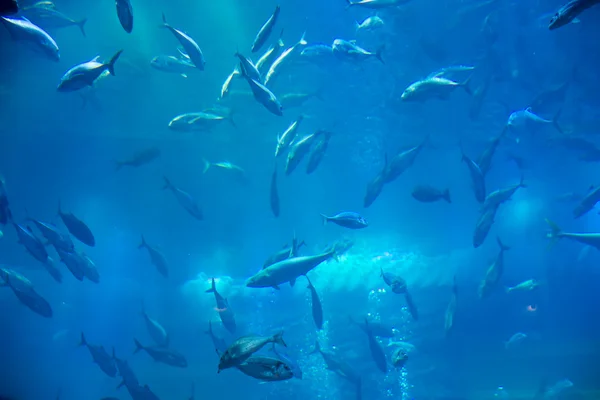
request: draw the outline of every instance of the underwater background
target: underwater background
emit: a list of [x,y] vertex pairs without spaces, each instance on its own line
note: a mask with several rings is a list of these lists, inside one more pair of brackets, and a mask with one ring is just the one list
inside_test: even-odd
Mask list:
[[[0,395],[10,399],[189,399],[193,385],[196,399],[573,399],[597,399],[600,387],[600,268],[600,240],[564,236],[547,224],[546,217],[568,232],[600,233],[600,217],[594,201],[586,215],[574,219],[573,211],[598,184],[600,116],[600,7],[591,7],[560,29],[547,29],[550,20],[565,0],[397,1],[373,9],[336,0],[276,1],[132,1],[134,24],[131,34],[122,29],[113,1],[55,0],[55,8],[73,19],[85,18],[85,37],[76,26],[45,29],[60,47],[60,62],[49,60],[0,27],[0,172],[13,220],[0,227],[0,266],[26,277],[52,308],[51,319],[38,315],[19,301],[12,278],[0,291]],[[374,55],[361,59],[294,51],[269,88],[278,98],[291,93],[311,94],[301,106],[283,107],[283,116],[274,115],[255,99],[244,78],[234,78],[228,96],[221,96],[223,82],[239,62],[236,51],[255,60],[281,36],[286,49],[296,44],[305,32],[306,48],[343,39]],[[75,250],[90,257],[98,268],[99,283],[74,278],[50,245],[48,253],[63,276],[60,284],[23,248],[11,223],[28,226],[41,238],[29,217],[55,224],[64,234],[69,232],[57,214],[59,207],[87,224],[96,239],[93,247],[75,240]],[[271,335],[283,329],[287,355],[298,363],[303,377],[268,383],[229,369],[216,373],[220,355],[207,332],[209,320],[215,333],[229,344],[245,334]],[[322,303],[324,325],[316,330],[305,277],[277,289],[246,287],[247,279],[261,270],[266,259],[297,236],[306,243],[299,255],[316,255],[341,239],[354,245],[307,273]],[[483,205],[473,195],[473,175],[461,158],[464,153],[475,159],[501,134],[486,181],[487,193],[524,182],[498,209],[484,244],[472,244]],[[305,161],[291,174],[284,173],[285,156],[275,159],[274,151],[281,134],[302,114],[299,137],[324,129],[332,134],[318,169],[307,175]],[[179,43],[162,24],[161,13],[172,26],[194,37],[206,60],[203,72],[192,66],[185,76],[154,69],[149,61],[162,53],[177,56]],[[88,350],[78,346],[83,331],[87,340],[128,361],[141,386],[147,385],[155,395],[134,396],[94,364]],[[68,69],[97,57],[104,63],[122,48],[114,73],[75,93],[60,93],[56,88]],[[186,369],[153,361],[147,354],[134,354],[134,339],[152,344],[142,309],[168,331],[169,346],[186,357]],[[451,76],[458,89],[420,101],[404,101],[401,94],[412,84],[450,66],[458,66]],[[365,208],[365,192],[397,154],[420,145],[418,157]],[[175,116],[215,108],[226,110],[229,120],[200,131],[182,132],[168,127]],[[316,342],[348,361],[362,382],[360,392],[313,351]],[[365,319],[394,328],[394,336],[375,339],[389,361],[385,373],[373,362],[372,336],[358,325]],[[202,208],[203,220],[191,217],[165,186],[164,177],[193,197]],[[322,213],[331,216],[345,211],[358,213],[369,222],[365,230],[323,223]],[[418,319],[400,295],[382,280],[381,269],[402,277],[418,310]],[[211,277],[235,316],[236,332],[224,329],[211,287]],[[267,42],[259,52],[251,53],[253,39],[278,4],[282,10]],[[422,202],[414,196],[420,184],[451,191],[451,201]],[[504,268],[489,297],[477,291],[490,266],[498,263],[499,251]],[[142,236],[168,260],[168,278],[160,274],[145,249],[138,249]],[[114,166],[148,148],[160,153],[138,167]],[[514,129],[508,116],[529,108],[546,124],[532,118]],[[404,366],[392,366],[392,352],[402,346],[409,349]],[[445,330],[448,306],[453,298],[453,281],[457,289],[454,323]],[[279,214],[273,215],[272,175],[276,163]],[[357,29],[357,23],[375,15],[382,19],[382,27]],[[536,288],[505,290],[533,278]],[[50,6],[21,1],[20,8]],[[243,170],[210,164],[227,161]],[[269,344],[257,353],[272,357]],[[509,250],[498,250],[497,237]]]

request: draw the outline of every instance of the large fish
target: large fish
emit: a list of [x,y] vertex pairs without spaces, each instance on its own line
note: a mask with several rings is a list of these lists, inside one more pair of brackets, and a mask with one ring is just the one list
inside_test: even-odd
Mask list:
[[38,220],[31,218],[28,219],[33,222],[46,240],[55,247],[59,247],[66,251],[72,252],[75,251],[74,244],[69,235],[61,233],[58,229],[54,224],[48,223]]
[[550,232],[546,235],[551,241],[553,243],[558,240],[562,238],[566,238],[580,243],[594,247],[600,250],[600,233],[573,233],[563,232],[560,227],[550,220],[546,219],[546,221],[550,227]]
[[130,158],[120,161],[115,162],[117,171],[125,166],[134,167],[139,167],[143,165],[147,164],[153,161],[159,157],[161,153],[159,148],[155,147],[151,147],[146,149],[139,151],[133,154]]
[[220,318],[223,324],[228,331],[233,334],[237,328],[235,319],[234,314],[229,304],[227,299],[222,296],[217,290],[215,280],[216,279],[212,278],[211,283],[211,288],[205,291],[208,293],[213,293],[215,297],[217,310]]
[[246,80],[251,90],[256,101],[263,105],[267,110],[276,115],[281,116],[283,115],[283,108],[281,104],[273,92],[261,83],[253,79],[248,75],[246,70],[242,69],[241,73]]
[[87,342],[83,332],[81,334],[81,340],[78,346],[86,346],[88,349],[94,361],[107,376],[115,378],[117,374],[117,369],[114,361],[110,354],[106,351],[104,347],[100,345],[92,345]]
[[192,216],[199,221],[203,220],[203,214],[200,207],[195,199],[188,193],[176,187],[165,177],[163,177],[165,181],[165,185],[163,189],[168,189],[172,191],[180,205]]
[[469,170],[472,186],[476,200],[480,203],[484,203],[486,196],[485,177],[481,169],[477,163],[473,160],[468,157],[464,152],[461,145],[462,162],[463,161],[465,162]]
[[301,114],[296,120],[291,123],[281,136],[277,138],[277,144],[275,152],[275,158],[287,151],[290,146],[295,139],[297,134],[298,129],[304,118]]
[[485,240],[492,226],[495,221],[495,216],[498,208],[491,208],[480,214],[478,219],[476,225],[473,238],[473,245],[475,249],[481,246]]
[[501,242],[500,238],[497,238],[497,241],[500,248],[500,251],[493,263],[490,266],[487,271],[484,279],[481,283],[478,290],[479,296],[480,298],[484,298],[489,296],[493,290],[497,287],[501,278],[503,274],[504,268],[504,252],[510,249]]
[[46,32],[25,18],[15,18],[2,16],[0,19],[9,32],[13,40],[18,41],[22,41],[32,46],[33,49],[42,53],[50,60],[58,62],[60,59],[60,52],[58,46],[53,38]]
[[370,329],[368,320],[365,318],[366,333],[368,338],[370,352],[372,357],[376,364],[379,370],[385,374],[387,371],[387,364],[385,354],[381,346],[373,333]]
[[212,328],[212,323],[213,322],[209,321],[209,326],[208,331],[204,332],[211,337],[211,341],[212,341],[216,351],[220,354],[226,351],[228,347],[224,339],[220,337],[217,336],[214,332]]
[[327,151],[329,141],[332,135],[332,132],[324,132],[316,142],[312,148],[310,152],[306,171],[308,175],[314,172],[320,164]]
[[130,0],[116,0],[116,5],[117,15],[121,25],[127,33],[131,33],[133,28],[133,9]]
[[468,94],[472,94],[472,93],[468,85],[470,80],[468,79],[461,83],[439,76],[433,76],[416,82],[407,87],[401,96],[401,100],[406,101],[423,101],[435,98],[442,100],[446,100],[449,99],[450,94],[460,87],[464,88]]
[[152,357],[155,361],[163,363],[172,366],[176,367],[185,368],[188,366],[187,361],[184,356],[177,352],[173,350],[166,348],[158,346],[147,347],[142,345],[137,339],[133,339],[136,347],[134,354],[142,350],[146,351],[146,353]]
[[[53,314],[50,304],[40,295],[36,292],[31,284],[28,280],[15,278],[15,275],[8,273],[4,270],[0,268],[0,277],[10,288],[20,302],[36,313],[47,318],[51,318]],[[16,279],[19,282],[15,282]]]
[[225,352],[221,355],[217,373],[225,369],[239,366],[268,343],[275,343],[287,347],[287,346],[283,339],[283,332],[279,332],[270,337],[266,337],[250,335],[242,337],[233,342]]
[[146,328],[150,336],[158,347],[168,347],[169,343],[169,336],[167,332],[163,326],[157,321],[150,317],[146,312],[144,306],[142,306],[142,311],[141,313],[143,317],[145,322]]
[[425,146],[429,141],[429,135],[427,135],[425,139],[420,144],[399,153],[388,162],[386,162],[386,169],[384,175],[385,184],[393,181],[406,171],[409,167],[413,165],[417,157]]
[[277,5],[273,13],[261,28],[258,33],[253,42],[251,50],[253,53],[259,51],[260,49],[268,39],[277,21],[280,11],[280,7],[281,6]]
[[284,51],[281,54],[273,63],[270,67],[265,77],[264,84],[266,85],[274,79],[276,74],[280,71],[282,66],[286,60],[290,59],[291,56],[297,48],[301,46],[305,46],[307,43],[305,39],[305,33],[304,33],[298,43],[295,44]]
[[306,256],[291,258],[274,264],[262,270],[247,280],[246,287],[258,288],[273,287],[278,288],[278,285],[288,282],[293,286],[297,278],[303,276],[322,263],[336,256],[335,248],[327,253],[311,256]]
[[499,189],[493,192],[488,194],[485,199],[484,203],[482,207],[482,212],[493,209],[497,208],[503,203],[511,199],[515,192],[520,188],[525,188],[528,186],[524,183],[524,179],[525,178],[521,177],[520,183],[504,189]]
[[595,5],[600,4],[600,0],[571,0],[559,8],[551,19],[548,26],[549,30],[554,30],[563,26],[567,25],[573,21],[577,16],[587,9]]
[[323,312],[321,302],[317,292],[315,288],[310,280],[307,275],[307,278],[308,283],[307,287],[310,291],[311,295],[311,303],[313,320],[318,330],[321,330],[323,326]]
[[291,366],[284,361],[278,358],[259,356],[252,356],[236,368],[245,374],[254,378],[264,381],[278,381],[287,380],[293,378],[294,376]]
[[476,163],[479,167],[484,177],[486,176],[489,171],[491,167],[492,159],[495,153],[500,142],[507,132],[507,128],[504,128],[500,135],[493,139],[490,143],[478,158]]
[[191,68],[196,69],[195,65],[186,59],[182,59],[174,56],[160,55],[155,57],[150,61],[150,65],[157,70],[164,72],[178,74],[185,78],[188,77],[187,73]]
[[162,26],[172,32],[175,37],[183,47],[189,58],[194,65],[200,70],[204,70],[206,62],[203,54],[200,48],[196,42],[190,36],[179,30],[174,28],[167,23],[164,13],[162,16],[163,22]]
[[142,235],[141,239],[141,243],[138,245],[138,249],[143,249],[143,248],[147,249],[151,259],[152,264],[157,268],[158,272],[166,278],[168,278],[168,263],[165,256],[155,247],[148,245],[143,235]]
[[84,28],[87,18],[83,18],[79,20],[74,20],[52,7],[41,6],[40,2],[28,7],[24,7],[22,11],[24,15],[35,23],[47,29],[56,28],[61,28],[73,26],[77,26],[80,30],[83,36],[85,37],[86,33]]
[[352,42],[340,39],[335,39],[331,47],[334,55],[340,59],[345,61],[360,62],[374,57],[378,59],[380,62],[385,63],[382,57],[383,47],[380,47],[375,53],[368,51],[364,49]]
[[578,218],[584,215],[595,207],[595,206],[600,200],[600,186],[596,188],[590,188],[590,190],[586,195],[579,203],[575,208],[573,212],[575,218]]
[[115,76],[114,66],[121,54],[123,50],[119,50],[107,63],[103,63],[99,62],[99,56],[87,62],[75,66],[68,70],[63,76],[57,88],[57,91],[62,92],[68,92],[77,91],[87,87],[92,87],[95,81],[102,76],[105,71],[108,71],[111,75]]

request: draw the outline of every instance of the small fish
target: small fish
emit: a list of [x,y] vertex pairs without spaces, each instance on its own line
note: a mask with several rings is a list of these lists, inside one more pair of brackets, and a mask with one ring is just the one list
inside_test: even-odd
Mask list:
[[470,78],[461,83],[442,77],[434,76],[415,82],[406,88],[401,96],[401,100],[406,101],[424,101],[433,98],[437,98],[443,100],[447,100],[451,94],[459,87],[463,88],[469,94],[473,94],[468,86]]
[[238,51],[234,54],[240,61],[240,69],[242,76],[245,76],[258,82],[262,82],[262,78],[261,74],[258,69],[251,60],[244,56]]
[[144,346],[135,338],[134,341],[136,348],[134,354],[142,350],[146,351],[146,353],[152,357],[155,361],[163,363],[172,366],[182,368],[186,368],[188,365],[187,361],[184,356],[177,352],[171,349],[166,348],[157,346],[148,347]]
[[525,188],[528,186],[524,183],[524,179],[522,176],[520,183],[504,189],[500,189],[488,194],[485,199],[482,207],[483,213],[487,210],[494,209],[498,208],[501,204],[511,199],[515,192],[520,188]]
[[224,339],[215,335],[215,334],[212,328],[212,323],[213,322],[209,321],[209,326],[208,331],[204,332],[208,335],[209,335],[212,341],[214,346],[218,353],[222,353],[226,351],[228,347]]
[[286,362],[281,359],[261,356],[252,356],[235,368],[239,369],[242,372],[247,375],[263,381],[281,381],[290,379],[294,377],[294,374],[291,367]]
[[564,134],[563,130],[558,123],[558,119],[561,113],[560,109],[552,120],[548,120],[541,117],[533,113],[532,109],[533,108],[529,107],[524,110],[520,110],[513,112],[509,117],[506,126],[512,128],[521,128],[526,127],[529,123],[538,124],[551,124],[560,134]]
[[280,7],[281,6],[277,5],[273,13],[261,28],[258,33],[253,42],[251,50],[253,54],[254,53],[260,50],[260,49],[268,39],[277,21],[280,11]]
[[388,162],[386,157],[386,166],[384,172],[385,183],[389,183],[397,179],[401,175],[410,167],[413,165],[417,157],[425,146],[429,143],[430,136],[428,134],[423,141],[418,145],[400,152]]
[[288,176],[294,171],[304,158],[308,154],[313,145],[325,131],[318,131],[314,133],[306,136],[300,139],[295,140],[291,146],[287,156],[285,170],[285,174]]
[[367,59],[374,57],[378,59],[381,63],[385,63],[382,57],[383,47],[381,47],[374,53],[366,50],[355,44],[355,43],[340,39],[335,39],[331,47],[334,55],[336,55],[339,59],[349,61],[356,61],[361,62]]
[[479,166],[476,162],[468,157],[464,152],[461,144],[461,149],[462,159],[466,164],[469,170],[472,186],[476,199],[479,203],[483,203],[485,201],[486,195],[485,179],[484,175]]
[[8,30],[11,36],[14,41],[21,41],[32,46],[33,49],[40,52],[46,57],[51,60],[57,62],[60,60],[60,52],[58,46],[53,38],[46,32],[39,27],[35,25],[25,18],[18,18],[14,17],[0,16],[0,20]]
[[445,317],[445,321],[444,328],[447,337],[454,326],[454,322],[457,304],[458,290],[456,280],[456,276],[453,277],[452,295],[449,303],[446,310]]
[[327,222],[332,222],[340,226],[345,227],[351,229],[362,229],[368,227],[368,223],[366,219],[357,213],[353,212],[342,212],[338,214],[330,217],[324,214],[321,214],[324,224],[327,224]]
[[[389,338],[394,337],[394,330],[392,327],[380,322],[374,321],[369,321],[368,328],[374,336],[378,337]],[[367,325],[363,322],[355,321],[352,317],[348,316],[349,323],[357,325],[363,332],[367,333]]]
[[61,248],[56,248],[57,253],[62,261],[67,267],[72,274],[77,280],[82,281],[86,276],[87,266],[86,262],[80,254],[74,251],[72,252],[66,251]]
[[492,292],[498,285],[500,280],[502,277],[504,269],[504,252],[510,249],[509,247],[505,246],[499,238],[497,238],[497,242],[500,248],[500,250],[495,260],[490,266],[487,271],[485,277],[481,283],[478,290],[479,298],[484,298],[489,296]]
[[223,100],[228,94],[230,90],[230,86],[232,85],[234,78],[239,77],[241,77],[241,74],[239,70],[239,68],[236,64],[236,66],[232,72],[226,79],[222,86],[219,100]]
[[[294,231],[294,233],[291,246],[284,245],[282,249],[271,255],[264,263],[262,269],[279,262],[290,258],[299,257],[299,250],[302,246],[307,244],[303,241],[299,242]],[[325,251],[323,252],[327,252],[333,250],[333,247]]]
[[255,64],[257,69],[262,73],[266,73],[275,60],[280,56],[283,49],[285,45],[281,37],[283,34],[283,28],[279,39],[272,45],[269,48],[259,59]]
[[168,263],[165,256],[155,247],[148,245],[143,235],[142,235],[141,239],[141,243],[138,245],[138,249],[146,248],[151,258],[152,264],[156,267],[158,271],[163,277],[168,278]]
[[497,207],[483,211],[485,212],[481,213],[477,221],[474,233],[473,240],[473,245],[475,249],[481,246],[485,240],[492,226],[495,221],[495,216],[497,211]]
[[114,378],[117,374],[117,369],[114,361],[112,357],[108,353],[103,346],[99,345],[92,345],[87,342],[83,332],[81,334],[81,340],[78,346],[83,346],[87,347],[94,361],[107,376]]
[[117,15],[120,23],[123,28],[127,33],[131,33],[133,28],[133,9],[130,0],[116,0],[116,5]]
[[[29,280],[16,278],[15,275],[7,273],[4,269],[0,269],[0,276],[6,284],[13,292],[20,302],[34,312],[46,318],[51,318],[53,314],[50,304],[40,295],[35,291]],[[13,281],[17,280],[18,284]]]
[[204,165],[203,174],[206,174],[211,168],[216,169],[223,171],[226,171],[234,175],[237,179],[242,181],[246,179],[246,173],[244,169],[227,161],[221,162],[216,162],[212,163],[204,159]]
[[218,373],[223,370],[229,368],[236,367],[243,363],[255,353],[264,347],[267,343],[275,343],[287,347],[287,346],[283,339],[283,332],[279,332],[270,337],[266,337],[251,335],[242,337],[233,342],[225,352],[221,355],[218,368]]
[[276,74],[280,71],[281,67],[286,60],[288,60],[297,48],[307,45],[307,41],[305,39],[305,33],[304,33],[298,43],[295,44],[284,51],[282,53],[273,63],[270,67],[265,77],[264,85],[266,85],[273,80]]
[[300,92],[296,93],[295,92],[287,93],[279,98],[282,105],[284,109],[288,109],[292,108],[301,107],[308,101],[313,98],[317,98],[318,99],[323,100],[322,94],[318,91],[314,93],[304,93]]
[[385,25],[383,20],[379,16],[375,15],[376,16],[372,16],[365,18],[360,24],[358,21],[355,23],[356,27],[356,32],[365,31],[373,31],[383,27]]
[[141,314],[144,319],[145,324],[148,332],[150,336],[157,346],[164,347],[168,347],[169,343],[169,336],[167,332],[163,326],[157,321],[151,318],[146,312],[145,307],[143,302]]
[[268,110],[272,113],[279,116],[283,116],[283,108],[281,104],[277,98],[274,93],[261,83],[251,78],[242,70],[242,75],[246,80],[251,90],[256,101],[264,106]]
[[163,189],[168,189],[174,194],[177,201],[191,216],[200,221],[204,220],[203,219],[203,214],[201,209],[196,200],[190,194],[175,186],[165,177],[163,177],[165,184]]
[[435,202],[443,199],[444,200],[449,203],[451,203],[451,199],[449,189],[441,190],[430,186],[420,185],[414,188],[412,192],[412,197],[421,202],[427,203],[431,202]]
[[220,319],[225,327],[230,333],[234,334],[237,328],[235,319],[233,311],[230,306],[227,299],[222,296],[217,290],[215,280],[216,279],[212,278],[211,283],[211,288],[207,290],[206,289],[206,293],[213,293],[216,301],[216,305],[217,309],[222,310],[219,314]]
[[508,129],[504,128],[500,135],[494,138],[478,158],[476,163],[479,167],[484,178],[490,170],[493,157],[501,141],[504,137]]
[[511,336],[508,341],[505,342],[505,347],[507,350],[515,347],[521,344],[528,336],[524,333],[518,332]]
[[513,287],[507,287],[506,290],[507,293],[511,293],[517,291],[531,291],[535,289],[541,285],[534,279],[530,279],[520,283]]
[[87,20],[87,17],[80,20],[74,20],[54,8],[39,6],[39,2],[31,6],[25,7],[22,9],[23,13],[27,18],[47,29],[56,28],[62,28],[72,26],[77,26],[85,38],[86,34],[84,27]]
[[310,174],[314,172],[320,164],[322,160],[326,153],[329,141],[332,136],[332,132],[323,131],[319,138],[311,149],[308,160],[307,165],[306,173]]
[[89,227],[72,213],[63,213],[62,211],[60,201],[59,203],[58,210],[58,214],[70,233],[81,242],[91,247],[94,247],[96,242],[93,234]]
[[63,76],[57,88],[57,91],[62,92],[71,92],[80,90],[86,87],[92,87],[97,79],[106,71],[115,77],[114,65],[119,58],[123,50],[120,50],[106,63],[99,62],[99,56],[87,62],[75,66],[68,70]]
[[178,74],[185,78],[188,78],[187,72],[191,69],[196,68],[195,65],[186,59],[182,59],[174,56],[160,55],[155,57],[150,61],[150,65],[155,69],[163,72],[172,73]]
[[380,173],[372,180],[368,183],[366,192],[363,203],[364,207],[367,208],[371,206],[372,204],[381,193],[386,182],[387,158],[386,156],[386,164],[383,171]]
[[231,117],[231,113],[228,115],[222,115],[217,112],[225,111],[220,109],[218,110],[208,110],[200,112],[181,114],[171,120],[168,125],[169,129],[174,131],[185,132],[197,131],[204,132],[209,132],[226,121],[229,121],[235,128],[235,124]]
[[174,28],[167,23],[165,15],[163,13],[162,18],[163,22],[162,27],[168,29],[175,37],[183,47],[186,53],[191,61],[198,69],[204,71],[206,62],[202,51],[196,42],[190,36],[179,30]]

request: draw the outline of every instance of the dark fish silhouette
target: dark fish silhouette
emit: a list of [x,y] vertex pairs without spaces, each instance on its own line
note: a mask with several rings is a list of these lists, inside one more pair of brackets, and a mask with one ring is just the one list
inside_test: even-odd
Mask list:
[[117,373],[117,368],[113,359],[109,353],[105,350],[103,346],[89,344],[86,340],[83,331],[81,334],[81,340],[78,346],[86,346],[92,356],[93,360],[100,368],[104,373],[110,377],[116,377]]
[[130,0],[116,0],[116,4],[117,14],[122,27],[127,33],[131,33],[133,28],[133,11],[132,6]]
[[93,234],[89,227],[85,223],[79,219],[72,213],[64,213],[62,212],[60,203],[59,202],[58,214],[61,218],[63,222],[71,234],[81,242],[91,247],[95,247],[95,239]]
[[236,329],[236,324],[234,314],[229,305],[228,300],[220,295],[217,290],[215,280],[216,279],[212,278],[211,287],[210,289],[206,290],[206,293],[213,293],[215,297],[218,312],[221,320],[226,329],[231,333],[235,333]]
[[306,287],[310,290],[311,294],[312,313],[313,319],[318,330],[322,329],[323,323],[323,312],[321,302],[319,298],[315,288],[310,280],[307,275],[308,286]]

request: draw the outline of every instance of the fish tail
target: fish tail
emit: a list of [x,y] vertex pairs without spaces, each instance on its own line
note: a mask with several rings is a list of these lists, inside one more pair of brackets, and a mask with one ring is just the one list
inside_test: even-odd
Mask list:
[[309,288],[313,287],[312,283],[307,275],[305,275],[306,278],[308,282],[307,288]]
[[466,80],[461,83],[460,84],[461,87],[463,87],[466,93],[472,96],[473,94],[473,92],[470,86],[469,85],[473,75],[470,75]]
[[315,354],[320,352],[321,350],[320,345],[318,341],[316,339],[314,348],[309,352],[309,356],[311,354]]
[[564,130],[562,128],[559,124],[558,121],[562,113],[562,109],[563,108],[559,109],[555,115],[552,120],[552,123],[555,128],[559,133],[564,134],[565,134]]
[[139,352],[139,351],[144,349],[143,345],[141,345],[139,341],[136,339],[134,339],[134,344],[135,342],[136,349],[135,349],[133,354],[135,354]]
[[147,247],[147,244],[143,235],[141,235],[141,242],[138,246],[138,249],[143,249],[141,248]]
[[308,43],[305,39],[306,35],[306,31],[304,31],[299,42],[298,41],[297,45],[307,45]]
[[167,177],[163,176],[164,182],[163,190],[166,189],[171,189],[173,186],[170,181]]
[[81,336],[80,343],[79,342],[78,346],[87,346],[87,344],[85,336],[83,332],[81,332]]
[[166,17],[163,11],[162,14],[162,24],[159,26],[162,28],[168,28],[169,26],[169,24],[167,22]]
[[86,37],[86,34],[84,26],[88,20],[87,18],[84,18],[77,22],[77,26],[78,26],[83,36]]
[[550,228],[550,232],[548,233],[547,234],[547,238],[551,239],[551,243],[550,244],[552,245],[561,237],[562,233],[562,231],[560,227],[552,221],[546,218],[545,220],[547,224],[548,224]]
[[287,345],[283,339],[283,331],[281,331],[277,333],[272,337],[272,342],[275,343],[279,344],[285,347],[287,347]]
[[205,291],[207,293],[215,293],[216,291],[216,284],[214,278],[212,278],[211,284],[211,288],[210,288]]
[[350,0],[346,0],[347,4],[346,6],[346,10],[353,6],[354,5],[356,4],[354,3]]
[[385,49],[385,44],[383,44],[376,50],[375,56],[382,64],[386,64],[385,63],[383,56],[383,53]]
[[110,60],[107,65],[108,70],[111,75],[115,76],[114,65],[120,56],[123,51],[124,50],[119,50]]
[[203,170],[203,174],[205,174],[210,168],[212,164],[207,160],[204,157],[203,160],[204,165]]
[[323,224],[323,225],[327,225],[327,223],[329,219],[329,217],[324,214],[320,214],[322,218]]
[[443,192],[443,196],[444,200],[448,202],[448,203],[452,203],[451,198],[450,191],[451,190],[447,189]]
[[497,237],[497,242],[500,247],[501,251],[505,251],[510,250],[510,247],[507,246],[503,244],[500,238],[501,237]]

